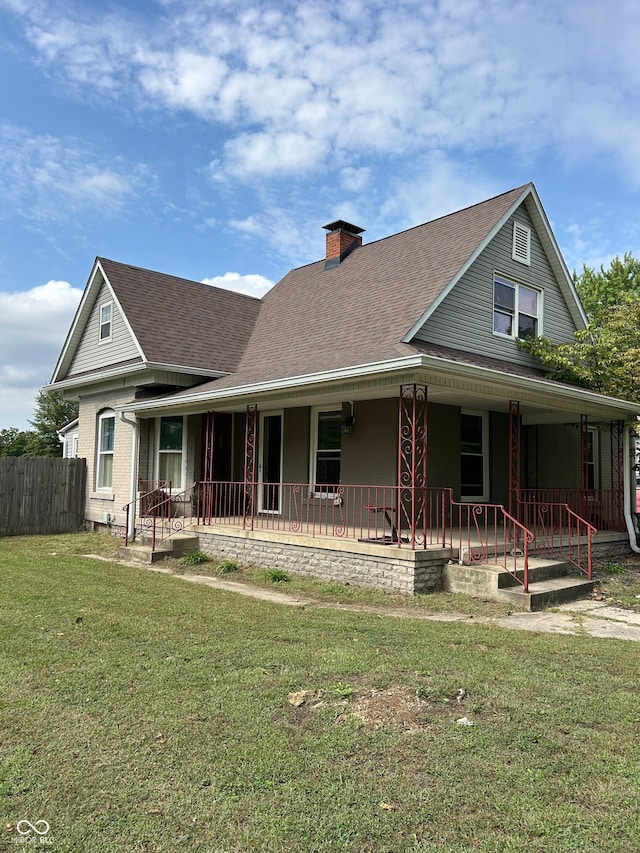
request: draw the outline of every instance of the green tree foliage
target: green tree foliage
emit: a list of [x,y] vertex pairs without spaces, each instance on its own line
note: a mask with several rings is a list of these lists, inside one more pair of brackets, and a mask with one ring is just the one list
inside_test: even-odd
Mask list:
[[635,259],[631,253],[625,253],[623,261],[617,256],[606,271],[602,266],[599,273],[585,266],[581,275],[575,278],[576,288],[583,302],[589,321],[587,328],[575,333],[573,342],[557,344],[544,337],[519,342],[522,347],[538,357],[551,371],[554,378],[628,400],[640,400],[640,261]]
[[78,403],[71,401],[65,400],[61,392],[40,390],[36,398],[36,405],[33,418],[30,422],[34,429],[30,434],[27,456],[56,457],[62,455],[62,447],[57,435],[57,430],[64,424],[76,417],[78,413]]
[[14,427],[0,429],[0,457],[5,456],[24,456],[28,455],[29,444],[32,437],[32,432],[22,431]]
[[590,322],[598,322],[601,314],[619,303],[622,295],[628,293],[640,299],[640,260],[634,258],[631,252],[626,252],[622,260],[617,255],[612,261],[608,270],[601,265],[599,273],[583,264],[583,271],[580,275],[574,274],[574,283]]

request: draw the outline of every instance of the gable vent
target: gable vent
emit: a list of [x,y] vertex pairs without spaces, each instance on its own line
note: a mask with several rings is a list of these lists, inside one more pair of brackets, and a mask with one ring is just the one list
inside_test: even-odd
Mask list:
[[531,230],[526,226],[514,221],[513,226],[513,237],[512,258],[524,264],[530,265]]

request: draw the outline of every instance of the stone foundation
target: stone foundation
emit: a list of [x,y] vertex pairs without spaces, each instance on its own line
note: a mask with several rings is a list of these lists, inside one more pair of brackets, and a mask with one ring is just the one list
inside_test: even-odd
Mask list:
[[315,577],[326,581],[387,589],[410,594],[435,592],[442,589],[444,566],[449,558],[449,551],[441,548],[416,551],[371,543],[347,541],[341,542],[312,540],[301,537],[301,542],[292,543],[274,534],[252,531],[238,531],[233,534],[212,532],[210,528],[198,527],[199,549],[217,559],[232,559],[245,564],[254,564],[269,568],[277,568],[297,574]]

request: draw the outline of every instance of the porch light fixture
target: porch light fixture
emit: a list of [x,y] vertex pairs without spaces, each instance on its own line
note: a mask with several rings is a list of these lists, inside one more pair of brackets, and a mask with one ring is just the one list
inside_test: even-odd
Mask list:
[[342,434],[347,435],[352,434],[354,429],[355,424],[354,407],[352,402],[351,405],[351,414],[345,417],[342,422]]

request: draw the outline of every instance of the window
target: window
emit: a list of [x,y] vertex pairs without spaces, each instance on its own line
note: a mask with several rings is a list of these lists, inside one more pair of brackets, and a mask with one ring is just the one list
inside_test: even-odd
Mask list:
[[315,409],[312,416],[312,438],[311,479],[313,483],[323,487],[316,491],[317,495],[331,494],[335,491],[334,487],[341,483],[341,444],[342,410],[319,410]]
[[115,415],[111,412],[105,412],[100,415],[98,421],[97,466],[97,489],[102,490],[108,490],[112,489],[113,469],[114,443],[115,431]]
[[493,329],[495,333],[513,338],[534,338],[540,334],[540,308],[542,295],[540,291],[525,285],[511,281],[494,273],[494,296]]
[[593,427],[588,427],[587,438],[587,489],[597,489],[600,487],[598,443],[599,435],[597,428]]
[[486,414],[470,412],[461,412],[461,499],[469,501],[480,501],[487,500],[488,494],[488,434],[486,422],[487,418]]
[[178,416],[163,417],[159,419],[158,456],[158,479],[170,481],[172,490],[179,490],[183,488],[183,463],[184,455],[183,450],[184,432],[184,419],[182,415]]
[[102,342],[111,340],[112,334],[112,302],[102,304],[100,307],[99,328],[99,342]]
[[527,265],[530,265],[530,256],[531,230],[526,226],[514,221],[513,226],[513,233],[512,256],[513,259]]

